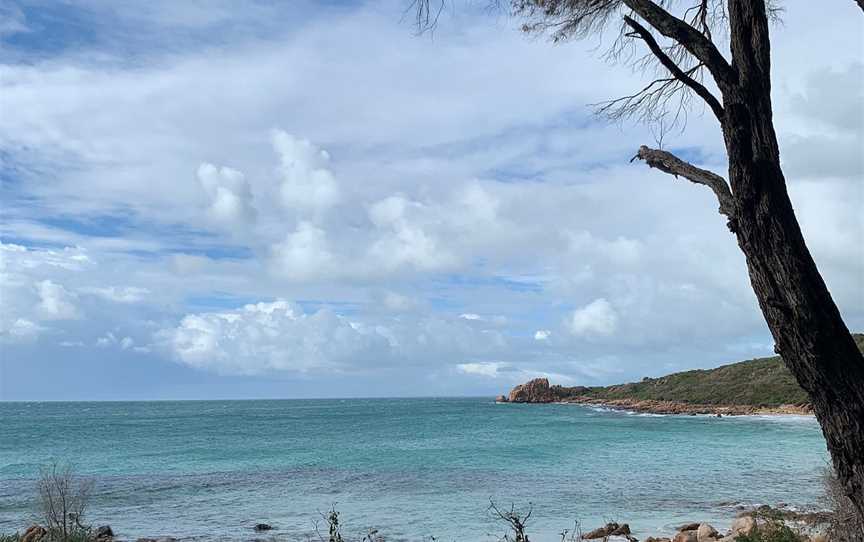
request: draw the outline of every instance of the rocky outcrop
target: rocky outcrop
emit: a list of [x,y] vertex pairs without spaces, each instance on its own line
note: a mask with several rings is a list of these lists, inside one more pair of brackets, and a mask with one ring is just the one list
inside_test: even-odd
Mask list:
[[269,531],[273,529],[274,528],[270,525],[265,523],[259,523],[254,526],[254,530],[257,532]]
[[97,528],[94,534],[94,538],[99,541],[106,541],[111,539],[115,536],[112,529],[109,525],[105,525]]
[[551,391],[548,379],[544,378],[536,378],[524,384],[514,387],[509,394],[508,398],[508,402],[523,403],[547,403],[555,401],[555,398]]
[[524,384],[518,385],[511,390],[508,396],[499,396],[496,401],[501,402],[526,403],[545,403],[558,402],[585,392],[589,389],[581,386],[573,387],[565,387],[558,385],[550,385],[547,378],[536,378]]

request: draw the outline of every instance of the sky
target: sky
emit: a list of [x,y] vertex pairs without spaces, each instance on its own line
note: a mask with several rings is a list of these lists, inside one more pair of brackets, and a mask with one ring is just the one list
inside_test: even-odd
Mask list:
[[[445,11],[436,32],[417,35],[403,2],[294,2],[78,0],[10,0],[0,10],[0,400],[107,400],[494,395],[537,375],[568,386],[608,384],[773,354],[773,344],[749,284],[745,263],[710,191],[629,161],[641,144],[655,144],[656,129],[630,122],[612,123],[593,114],[592,104],[639,90],[648,75],[603,59],[600,39],[557,44],[519,32],[521,21],[458,2]],[[864,332],[864,17],[854,2],[791,2],[772,32],[774,113],[789,190],[809,246],[850,329]],[[666,134],[662,146],[699,165],[724,173],[725,157],[717,123],[696,107],[683,130]]]

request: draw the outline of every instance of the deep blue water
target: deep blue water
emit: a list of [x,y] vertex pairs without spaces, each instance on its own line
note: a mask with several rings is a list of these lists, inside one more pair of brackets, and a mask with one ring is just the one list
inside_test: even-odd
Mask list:
[[304,540],[323,511],[336,502],[349,535],[374,525],[390,540],[419,540],[432,534],[443,540],[489,540],[503,532],[486,511],[491,497],[503,505],[533,503],[532,541],[558,540],[558,533],[578,518],[589,529],[608,519],[629,522],[641,539],[686,521],[710,520],[726,528],[738,504],[817,504],[820,470],[827,464],[827,449],[816,421],[803,417],[688,417],[636,415],[581,406],[498,404],[483,398],[260,401],[67,403],[0,403],[0,533],[27,527],[35,508],[34,483],[40,468],[53,459],[72,462],[79,472],[95,478],[96,488],[89,518],[96,524],[110,523],[122,538],[169,535],[207,540],[252,540],[254,523],[267,522],[278,528],[271,533],[280,540]]

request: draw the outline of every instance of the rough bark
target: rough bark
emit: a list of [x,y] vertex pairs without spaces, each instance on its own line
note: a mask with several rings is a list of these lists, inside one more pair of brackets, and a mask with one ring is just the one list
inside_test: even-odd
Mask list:
[[724,90],[725,119],[722,124],[729,161],[729,177],[735,205],[735,232],[740,246],[746,257],[751,283],[781,357],[812,400],[814,411],[822,427],[837,474],[860,514],[864,518],[864,362],[807,248],[786,189],[785,179],[780,166],[779,150],[773,124],[770,91],[770,46],[764,0],[729,0],[730,38],[737,84]]
[[683,177],[694,183],[708,186],[715,194],[719,203],[719,212],[730,219],[730,230],[734,216],[734,200],[728,184],[723,178],[713,172],[696,167],[691,164],[680,159],[667,151],[641,146],[634,159],[639,159],[645,161],[647,165],[673,175]]
[[718,175],[696,168],[666,152],[642,147],[636,157],[645,160],[648,165],[712,188],[746,258],[751,283],[780,355],[811,400],[814,412],[821,425],[838,477],[860,516],[864,519],[864,361],[830,294],[805,243],[788,194],[781,166],[771,104],[769,27],[764,0],[728,0],[733,73],[717,83],[723,95],[721,124],[729,163],[729,185]]

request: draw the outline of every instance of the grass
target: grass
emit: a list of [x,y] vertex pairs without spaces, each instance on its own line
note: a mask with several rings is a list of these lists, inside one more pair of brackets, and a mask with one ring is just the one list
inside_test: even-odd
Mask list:
[[[561,388],[562,396],[579,395],[593,397],[599,400],[634,399],[639,400],[672,401],[700,404],[721,405],[748,405],[766,407],[775,407],[789,404],[800,405],[809,403],[808,395],[800,387],[779,356],[774,356],[735,363],[708,370],[695,370],[671,374],[660,378],[647,378],[640,382],[602,387],[578,388]],[[855,334],[856,345],[864,352],[864,334]]]

